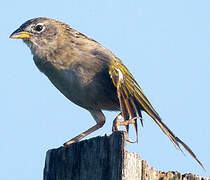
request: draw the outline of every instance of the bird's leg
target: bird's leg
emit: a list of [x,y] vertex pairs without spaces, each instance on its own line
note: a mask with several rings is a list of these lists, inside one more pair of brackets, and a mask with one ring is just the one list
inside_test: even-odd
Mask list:
[[113,122],[112,129],[112,131],[117,131],[120,129],[117,127],[122,126],[121,121],[119,121],[123,118],[120,112],[116,117]]
[[119,130],[119,126],[128,126],[130,124],[135,124],[135,120],[138,118],[142,119],[140,118],[142,117],[138,117],[138,116],[128,120],[121,121],[121,119],[123,119],[122,115],[121,114],[121,113],[117,115],[113,122],[112,131],[118,131]]
[[103,111],[94,111],[90,110],[90,112],[97,124],[87,130],[75,137],[65,143],[64,142],[64,146],[68,146],[71,145],[71,144],[79,141],[86,136],[100,128],[104,125],[105,121],[105,117],[103,113],[101,112]]
[[[131,119],[122,121],[120,120],[124,118],[123,117],[121,113],[117,115],[113,122],[112,131],[117,131],[119,130],[119,126],[123,126],[128,127],[129,125],[130,124],[134,124],[135,126],[136,120],[138,118],[142,119],[141,118],[141,117],[135,117]],[[128,136],[128,131],[126,131],[126,136],[127,134],[126,141],[127,141],[131,143],[133,143],[137,142],[137,138],[136,141],[132,141]]]
[[128,127],[126,127],[130,124],[134,124],[133,123],[129,123],[130,120],[126,120],[122,121],[120,120],[123,119],[122,113],[119,113],[116,117],[113,122],[112,131],[118,131],[119,130],[119,126],[125,126],[126,128],[127,133],[128,131]]
[[65,143],[64,142],[64,146],[68,146],[71,145],[71,144],[79,141],[86,136],[95,131],[103,126],[104,122],[100,124],[97,124],[87,130],[75,137]]

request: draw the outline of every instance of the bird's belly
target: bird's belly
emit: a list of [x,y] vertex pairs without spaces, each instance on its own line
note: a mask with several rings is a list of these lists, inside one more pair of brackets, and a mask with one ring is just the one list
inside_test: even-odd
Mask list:
[[44,73],[58,90],[66,97],[71,101],[80,106],[84,108],[89,110],[91,109],[98,110],[96,109],[113,110],[119,110],[119,104],[118,99],[116,93],[116,89],[112,83],[111,78],[110,80],[109,76],[110,75],[106,76],[99,74],[95,74],[90,72],[82,75],[73,69],[63,70],[58,70],[53,68],[51,69],[46,71],[46,68],[44,72]]

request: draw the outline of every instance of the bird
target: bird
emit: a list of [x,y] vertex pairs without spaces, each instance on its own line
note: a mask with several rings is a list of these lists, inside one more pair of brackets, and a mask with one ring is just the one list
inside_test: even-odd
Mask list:
[[67,24],[54,19],[43,17],[39,17],[28,20],[10,35],[10,38],[17,39],[22,39],[25,44],[30,48],[33,58],[35,64],[41,72],[45,74],[54,86],[67,98],[72,102],[89,111],[96,123],[96,124],[72,139],[63,144],[66,147],[79,141],[86,136],[100,128],[105,124],[105,116],[102,110],[114,111],[118,111],[119,113],[114,120],[112,128],[113,131],[118,131],[120,126],[125,127],[125,131],[128,133],[129,129],[129,125],[133,125],[136,133],[136,141],[131,141],[129,137],[126,141],[133,142],[138,141],[138,130],[137,121],[139,118],[143,127],[142,112],[146,112],[155,122],[166,135],[177,149],[183,152],[181,146],[194,158],[203,169],[205,169],[202,163],[188,146],[169,129],[155,110],[130,72],[120,59],[117,57],[109,50],[93,39],[74,29]]

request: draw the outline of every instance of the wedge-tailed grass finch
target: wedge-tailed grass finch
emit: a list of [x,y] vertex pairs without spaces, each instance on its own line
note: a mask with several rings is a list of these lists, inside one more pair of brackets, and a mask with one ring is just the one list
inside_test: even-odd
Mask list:
[[65,143],[64,145],[67,146],[82,139],[89,134],[102,127],[105,122],[105,117],[102,110],[119,111],[121,112],[115,119],[113,123],[113,131],[118,130],[118,126],[125,126],[126,131],[128,132],[129,124],[133,124],[137,134],[137,119],[140,119],[142,124],[142,116],[141,112],[144,111],[151,117],[168,137],[177,149],[181,150],[180,145],[184,147],[203,168],[202,164],[197,158],[190,148],[169,129],[163,122],[159,115],[154,109],[148,100],[140,87],[132,75],[120,59],[116,57],[113,53],[94,40],[75,30],[69,26],[59,21],[47,18],[34,18],[24,23],[15,31],[11,34],[10,38],[21,39],[26,43],[31,50],[34,62],[40,71],[44,73],[59,91],[67,98],[71,101],[89,111],[96,122],[94,126]]

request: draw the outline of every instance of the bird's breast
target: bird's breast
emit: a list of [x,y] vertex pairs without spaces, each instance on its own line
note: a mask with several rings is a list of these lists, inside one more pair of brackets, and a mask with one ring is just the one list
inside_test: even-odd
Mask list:
[[50,62],[37,61],[36,59],[35,63],[39,70],[44,73],[57,89],[66,97],[71,101],[80,106],[87,109],[96,109],[115,110],[119,110],[119,104],[116,92],[116,89],[113,84],[110,78],[107,68],[98,69],[96,68],[87,68],[81,64],[77,64],[71,67],[63,69],[59,69]]

